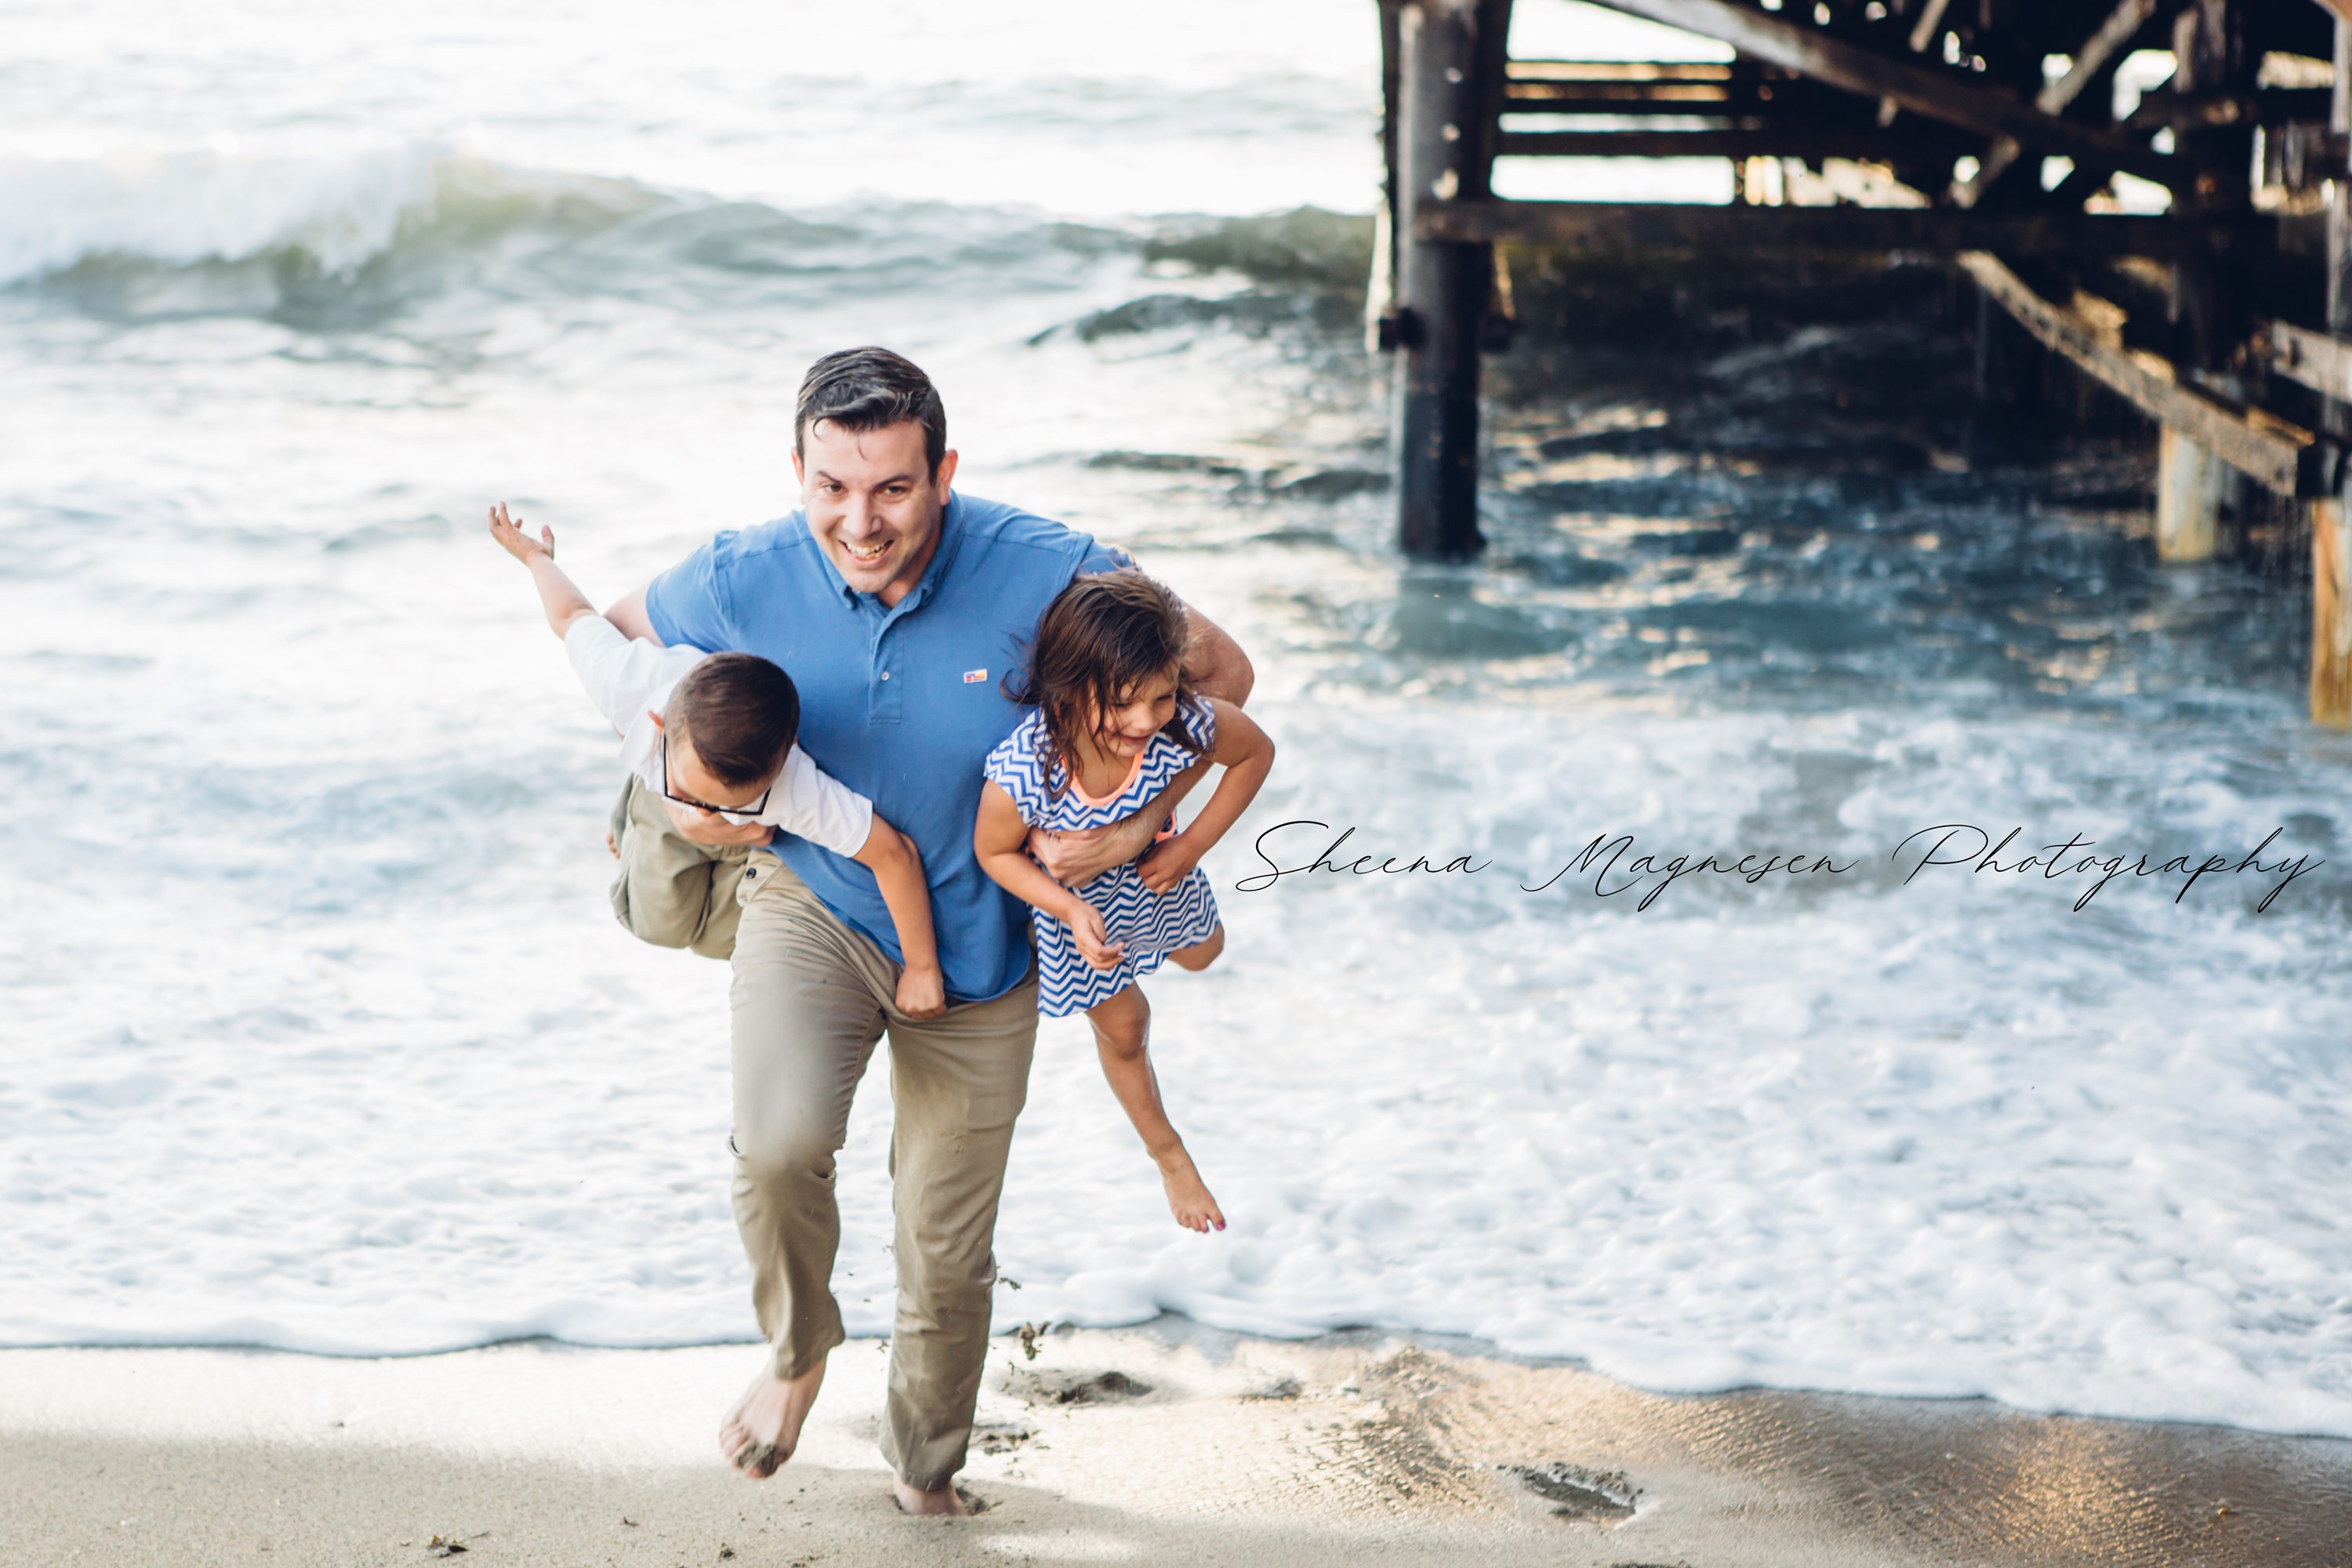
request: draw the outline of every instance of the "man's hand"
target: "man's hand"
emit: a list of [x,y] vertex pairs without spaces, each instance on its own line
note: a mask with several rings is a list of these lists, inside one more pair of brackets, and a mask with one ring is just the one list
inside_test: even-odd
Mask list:
[[1164,894],[1172,889],[1196,868],[1202,857],[1198,849],[1188,845],[1185,834],[1179,834],[1155,845],[1137,864],[1138,876],[1151,892]]
[[1156,819],[1144,813],[1115,823],[1087,829],[1057,830],[1032,829],[1026,844],[1049,876],[1067,888],[1081,887],[1111,868],[1136,858],[1151,841]]
[[895,1005],[899,1012],[911,1018],[926,1019],[941,1016],[946,1009],[943,972],[936,965],[920,969],[911,966],[903,968],[896,988]]
[[664,805],[677,833],[691,842],[710,847],[764,846],[770,842],[775,830],[772,825],[756,822],[734,824],[719,816],[665,798]]

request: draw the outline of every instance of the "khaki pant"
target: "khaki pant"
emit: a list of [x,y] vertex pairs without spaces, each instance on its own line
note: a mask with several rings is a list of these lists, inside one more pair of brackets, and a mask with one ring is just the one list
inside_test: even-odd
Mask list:
[[738,885],[752,851],[746,847],[707,847],[695,844],[675,832],[660,796],[631,773],[609,816],[609,832],[621,865],[609,894],[615,916],[635,936],[656,945],[688,949],[706,957],[726,959],[731,952],[740,917]]
[[995,1001],[958,1005],[936,1019],[910,1021],[893,1006],[898,969],[873,942],[845,925],[787,868],[761,853],[744,876],[732,963],[733,1208],[752,1268],[754,1309],[782,1377],[806,1372],[845,1337],[829,1282],[839,1240],[835,1156],[845,1141],[852,1094],[879,1037],[889,1035],[895,1117],[889,1156],[895,1217],[898,1295],[882,1440],[885,1454],[903,1481],[927,1490],[943,1485],[963,1465],[987,1344],[994,1268],[992,1237],[1013,1122],[1023,1106],[1037,1025],[1035,975]]

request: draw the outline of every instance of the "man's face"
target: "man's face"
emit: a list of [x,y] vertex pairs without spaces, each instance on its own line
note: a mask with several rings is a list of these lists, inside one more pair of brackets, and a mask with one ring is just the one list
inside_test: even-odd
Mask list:
[[842,430],[828,420],[816,420],[802,431],[802,447],[793,458],[810,529],[851,589],[895,603],[915,585],[932,556],[958,454],[946,451],[935,475],[927,468],[922,426],[911,421],[864,432]]

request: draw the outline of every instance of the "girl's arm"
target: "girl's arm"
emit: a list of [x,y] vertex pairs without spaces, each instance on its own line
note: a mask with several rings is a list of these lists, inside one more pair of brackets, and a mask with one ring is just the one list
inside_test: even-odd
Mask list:
[[1242,710],[1218,698],[1206,698],[1215,722],[1215,741],[1210,760],[1225,769],[1213,795],[1188,826],[1153,848],[1138,865],[1138,874],[1152,892],[1167,892],[1195,868],[1205,852],[1233,826],[1258,792],[1270,771],[1276,752],[1273,741]]
[[865,843],[853,858],[871,870],[894,923],[904,962],[895,1002],[899,1011],[913,1018],[935,1017],[945,1012],[946,1001],[928,889],[919,853],[911,840],[876,814]]
[[1046,874],[1022,848],[1029,831],[1011,796],[999,784],[985,780],[974,829],[974,856],[984,872],[1008,891],[1070,927],[1082,954],[1097,969],[1110,969],[1118,963],[1124,944],[1108,944],[1099,911],[1076,893]]
[[495,542],[530,568],[550,626],[560,639],[581,616],[596,614],[592,605],[555,563],[551,530],[542,525],[540,541],[531,540],[509,516],[503,501],[488,510],[488,527]]

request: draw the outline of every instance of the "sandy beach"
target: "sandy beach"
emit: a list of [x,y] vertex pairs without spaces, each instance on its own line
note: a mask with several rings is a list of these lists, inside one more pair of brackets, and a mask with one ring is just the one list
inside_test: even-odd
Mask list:
[[428,1357],[362,1361],[215,1349],[56,1349],[0,1352],[0,1563],[383,1565],[460,1554],[476,1564],[787,1565],[956,1563],[1743,1564],[2235,1564],[2319,1568],[2352,1561],[2352,1442],[2268,1436],[2216,1427],[2027,1415],[1979,1401],[1906,1401],[1757,1390],[1706,1396],[1656,1396],[1568,1365],[1530,1365],[1451,1345],[1364,1332],[1286,1342],[1224,1334],[1170,1318],[1139,1330],[1056,1331],[993,1344],[966,1489],[982,1511],[963,1521],[910,1521],[896,1515],[873,1437],[885,1360],[879,1341],[854,1341],[838,1350],[800,1454],[772,1483],[750,1483],[717,1459],[714,1419],[756,1363],[752,1346],[611,1352],[531,1342]]

